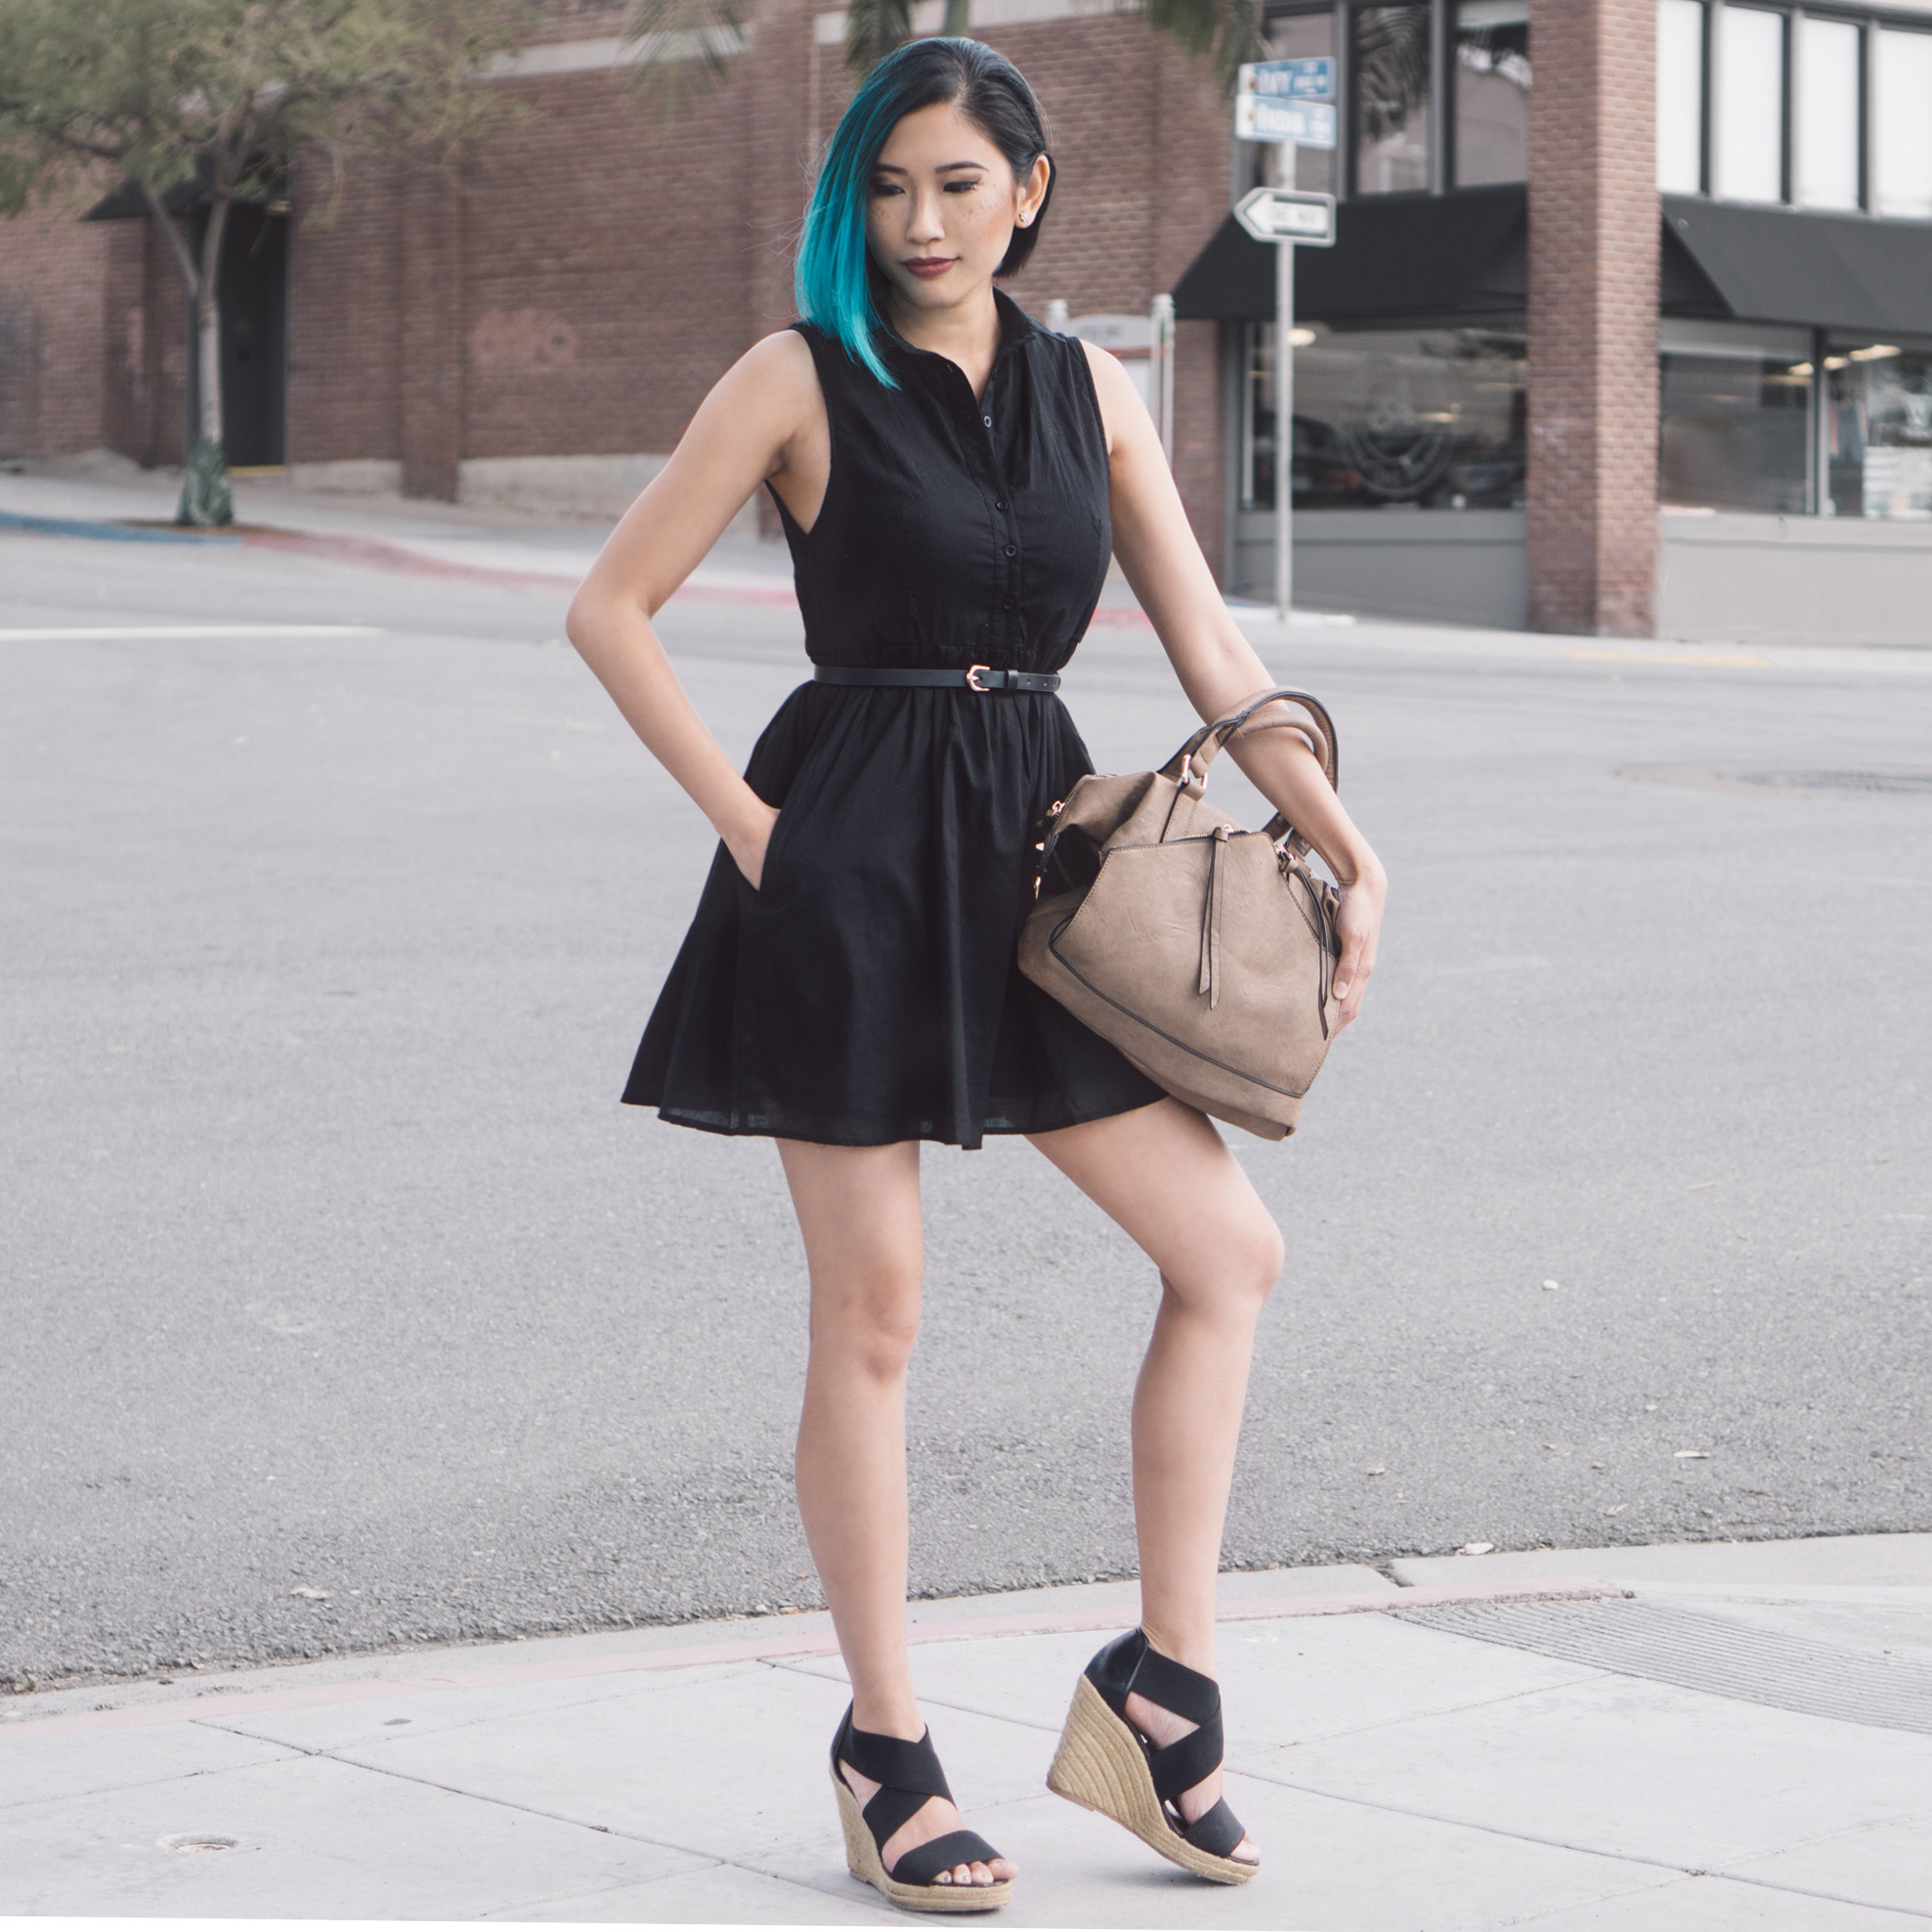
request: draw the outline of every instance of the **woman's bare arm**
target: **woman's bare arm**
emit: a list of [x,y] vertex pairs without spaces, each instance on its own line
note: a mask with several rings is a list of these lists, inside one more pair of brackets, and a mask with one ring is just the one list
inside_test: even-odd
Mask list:
[[[1205,721],[1224,715],[1241,701],[1276,682],[1228,613],[1192,532],[1152,422],[1124,368],[1113,356],[1088,345],[1108,440],[1115,555],[1169,655],[1187,698]],[[1345,890],[1339,928],[1343,950],[1334,984],[1345,1023],[1353,1017],[1373,967],[1387,880],[1374,851],[1350,818],[1301,733],[1283,728],[1243,736],[1227,752],[1324,860]]]
[[671,457],[618,524],[572,601],[565,624],[569,637],[645,745],[707,815],[751,884],[759,883],[763,853],[776,814],[738,774],[683,692],[651,621],[709,550],[753,491],[769,477],[785,490],[789,504],[812,504],[822,497],[829,451],[824,408],[808,346],[793,331],[759,342],[725,374],[702,404]]

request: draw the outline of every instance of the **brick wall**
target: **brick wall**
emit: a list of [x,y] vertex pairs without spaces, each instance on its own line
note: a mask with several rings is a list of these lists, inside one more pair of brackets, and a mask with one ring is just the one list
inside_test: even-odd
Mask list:
[[[450,496],[463,458],[665,452],[707,390],[753,340],[791,319],[793,252],[815,161],[852,89],[839,46],[815,43],[816,0],[762,0],[751,44],[725,83],[665,127],[641,111],[625,68],[538,73],[497,83],[523,111],[456,169],[354,161],[330,216],[331,184],[317,165],[298,166],[291,193],[287,455],[295,465],[369,460],[398,464],[408,491]],[[1170,288],[1224,216],[1227,109],[1205,75],[1135,15],[1014,23],[986,30],[1039,91],[1061,172],[1042,243],[1012,293],[1037,314],[1057,296],[1075,313],[1146,310],[1154,293]],[[63,375],[39,358],[39,385],[89,400],[91,428],[68,424],[62,447],[104,440],[145,462],[178,462],[183,370],[179,285],[158,235],[133,222],[82,230],[53,224],[6,254],[11,278],[88,308],[88,327],[64,332]],[[1215,330],[1183,329],[1176,428],[1186,495],[1212,560],[1219,560],[1221,430]],[[558,0],[545,13],[544,41],[596,41],[621,30],[623,0]]]
[[398,412],[402,337],[397,271],[406,232],[404,188],[396,170],[367,162],[351,165],[337,196],[319,164],[298,165],[291,187],[286,459],[295,464],[362,458],[398,461],[402,453]]
[[110,225],[79,225],[74,217],[92,197],[45,206],[5,224],[5,244],[0,249],[0,456],[71,453],[104,446],[102,371],[107,355],[105,289],[112,236]]
[[1659,220],[1654,171],[1654,0],[1532,0],[1531,39],[1537,79],[1530,96],[1527,550],[1529,623],[1543,630],[1639,636],[1653,635],[1658,533],[1655,484]]

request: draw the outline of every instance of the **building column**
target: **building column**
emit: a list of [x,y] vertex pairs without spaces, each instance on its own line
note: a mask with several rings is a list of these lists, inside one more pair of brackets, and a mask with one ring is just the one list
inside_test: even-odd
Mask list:
[[1654,158],[1654,0],[1531,0],[1528,353],[1527,610],[1531,628],[1581,634],[1647,636],[1654,634],[1656,571],[1657,307],[1660,219]]
[[399,287],[401,309],[398,417],[402,492],[406,495],[453,501],[457,498],[461,434],[463,336],[461,323],[462,191],[455,170],[428,160],[408,162],[403,184]]

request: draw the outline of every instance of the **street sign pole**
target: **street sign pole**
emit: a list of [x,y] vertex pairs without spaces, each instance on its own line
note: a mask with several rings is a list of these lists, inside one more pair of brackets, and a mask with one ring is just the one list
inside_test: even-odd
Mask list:
[[1295,243],[1286,237],[1276,239],[1275,421],[1275,471],[1276,520],[1275,595],[1277,618],[1285,627],[1291,621],[1293,568],[1292,532],[1293,389],[1293,335],[1295,307]]
[[[1293,585],[1292,512],[1294,422],[1293,337],[1295,322],[1295,249],[1298,244],[1332,246],[1335,239],[1335,204],[1332,195],[1259,186],[1243,196],[1233,212],[1242,227],[1255,240],[1274,245],[1276,296],[1274,373],[1275,610],[1284,627],[1290,621]],[[1332,150],[1336,145],[1335,62],[1328,57],[1312,57],[1244,64],[1239,71],[1235,109],[1236,139],[1277,145],[1291,159],[1298,147]]]
[[1333,246],[1336,231],[1334,198],[1327,194],[1263,187],[1252,191],[1236,205],[1234,216],[1249,236],[1275,248],[1276,308],[1273,381],[1275,404],[1274,466],[1275,509],[1275,610],[1284,626],[1289,621],[1292,607],[1292,504],[1294,417],[1293,338],[1295,323],[1295,249],[1297,245]]

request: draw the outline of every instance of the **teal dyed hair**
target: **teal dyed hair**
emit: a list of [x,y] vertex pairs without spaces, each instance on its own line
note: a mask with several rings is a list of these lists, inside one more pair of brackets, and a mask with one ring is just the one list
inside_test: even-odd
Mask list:
[[[1047,150],[1040,110],[1031,90],[1012,64],[977,40],[935,38],[909,42],[880,62],[856,92],[834,132],[806,215],[795,274],[795,298],[799,314],[829,334],[887,388],[897,384],[879,355],[873,337],[883,322],[868,247],[866,218],[873,168],[894,126],[908,114],[938,104],[955,104],[1004,153],[1019,181]],[[1044,199],[1031,227],[1016,230],[997,275],[1014,274],[1033,250],[1047,206]]]

